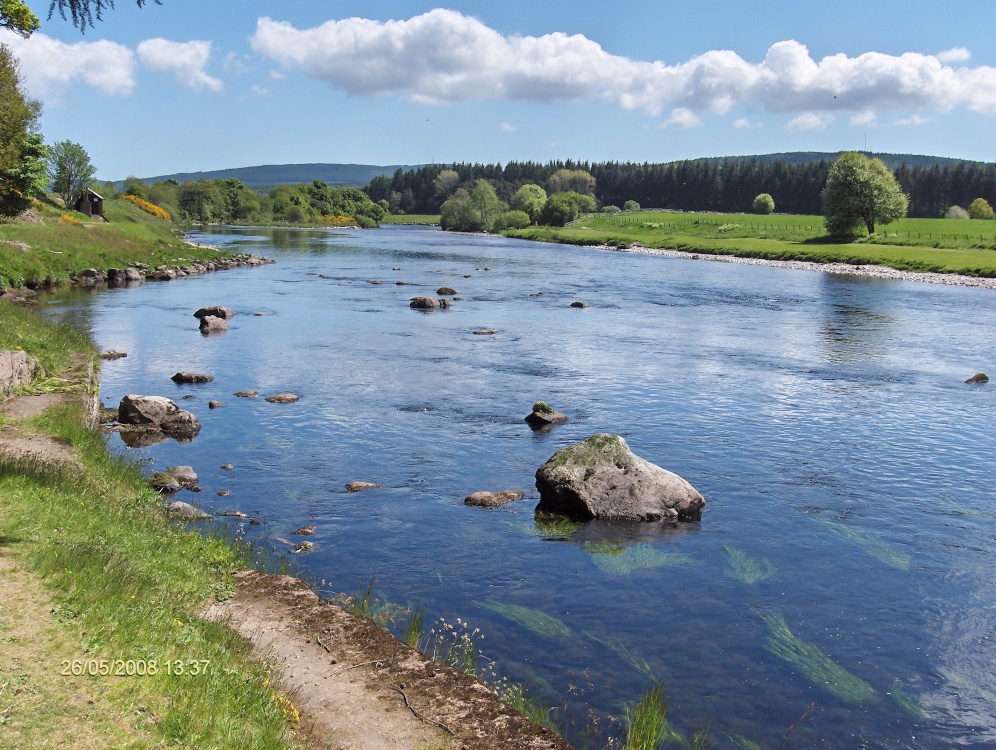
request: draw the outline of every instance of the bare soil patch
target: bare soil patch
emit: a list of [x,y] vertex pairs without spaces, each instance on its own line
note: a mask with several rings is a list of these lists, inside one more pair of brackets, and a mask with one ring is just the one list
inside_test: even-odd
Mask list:
[[278,665],[282,689],[292,696],[302,716],[302,734],[312,746],[369,750],[445,748],[452,750],[569,750],[570,746],[557,735],[526,720],[477,679],[434,661],[402,643],[370,620],[352,614],[320,598],[302,580],[245,570],[237,575],[235,595],[226,601],[212,604],[205,615],[209,619],[227,623]]

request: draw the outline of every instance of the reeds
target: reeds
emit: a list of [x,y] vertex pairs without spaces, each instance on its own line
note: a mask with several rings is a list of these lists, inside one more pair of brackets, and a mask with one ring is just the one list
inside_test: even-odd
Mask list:
[[758,613],[768,626],[769,636],[766,646],[769,651],[797,667],[801,673],[814,683],[821,686],[837,697],[854,704],[864,704],[876,701],[878,697],[870,685],[838,665],[817,646],[800,639],[791,632],[781,612]]
[[643,695],[635,707],[626,709],[625,717],[626,736],[624,750],[656,750],[665,743],[676,742],[684,745],[684,739],[667,719],[667,710],[666,687],[663,682],[659,682]]
[[687,566],[697,564],[693,557],[684,554],[664,552],[647,543],[638,543],[630,545],[622,545],[606,542],[600,543],[586,543],[582,548],[591,555],[592,562],[602,571],[615,576],[627,575],[636,569]]
[[728,564],[724,571],[727,576],[748,584],[756,583],[769,577],[775,573],[776,569],[767,558],[752,558],[742,551],[731,545],[725,545],[724,549],[728,558]]

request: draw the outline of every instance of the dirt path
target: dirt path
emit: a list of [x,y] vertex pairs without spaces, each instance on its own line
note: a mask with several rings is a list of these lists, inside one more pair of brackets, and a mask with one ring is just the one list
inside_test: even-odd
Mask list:
[[210,619],[226,622],[280,665],[282,687],[293,697],[302,715],[303,732],[332,747],[353,750],[406,750],[438,748],[477,750],[569,750],[570,746],[555,734],[531,724],[475,679],[431,660],[405,645],[366,618],[357,617],[319,598],[301,580],[246,571],[237,576],[236,594],[227,601],[213,604],[205,615]]

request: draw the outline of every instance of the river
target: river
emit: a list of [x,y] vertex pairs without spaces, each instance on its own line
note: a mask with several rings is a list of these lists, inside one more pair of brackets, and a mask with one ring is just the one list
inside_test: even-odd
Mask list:
[[[426,629],[461,619],[495,669],[554,707],[570,741],[600,746],[632,703],[659,679],[668,685],[670,720],[684,737],[709,722],[715,748],[777,748],[787,730],[814,704],[785,747],[868,748],[990,748],[996,746],[996,589],[993,572],[996,549],[996,386],[962,382],[996,364],[996,292],[983,290],[448,234],[430,228],[389,227],[369,231],[209,229],[193,240],[275,258],[276,265],[55,298],[48,312],[87,327],[102,348],[125,350],[129,357],[102,365],[102,400],[113,406],[127,393],[170,396],[204,423],[197,440],[127,451],[157,468],[190,463],[205,492],[181,498],[216,512],[235,508],[264,521],[243,531],[281,551],[297,527],[315,524],[314,551],[292,559],[328,592],[363,593],[371,582],[377,600],[425,611]],[[534,473],[556,450],[600,432],[620,433],[637,454],[688,479],[708,500],[700,521],[676,526],[598,522],[573,527],[536,523]],[[191,313],[213,303],[237,310],[227,333],[203,338]],[[525,489],[526,498],[493,511],[464,506],[463,498],[476,490]],[[448,310],[426,313],[409,309],[408,299],[450,285],[463,297]],[[548,432],[534,433],[522,419],[540,398],[571,418]],[[177,386],[169,377],[180,370],[213,374],[212,384]],[[289,391],[302,396],[296,404],[266,404],[262,396]],[[384,487],[350,494],[344,485],[356,479]],[[258,400],[233,397],[245,388],[260,391]]]

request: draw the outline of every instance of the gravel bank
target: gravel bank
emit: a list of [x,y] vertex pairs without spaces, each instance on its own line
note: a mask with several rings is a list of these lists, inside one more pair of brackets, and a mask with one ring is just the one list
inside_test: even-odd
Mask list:
[[698,252],[694,253],[674,250],[650,248],[638,245],[622,248],[605,248],[625,252],[630,252],[670,257],[680,257],[749,265],[780,267],[798,270],[817,271],[834,274],[844,274],[910,281],[983,288],[996,290],[996,278],[987,278],[953,274],[905,271],[878,265],[853,265],[841,263],[819,263],[803,261],[784,261],[711,254]]

